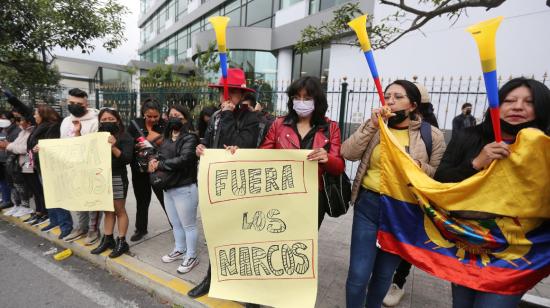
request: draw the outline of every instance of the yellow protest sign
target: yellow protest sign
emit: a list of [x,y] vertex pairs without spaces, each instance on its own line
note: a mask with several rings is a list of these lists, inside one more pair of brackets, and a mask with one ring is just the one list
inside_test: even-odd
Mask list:
[[114,211],[112,186],[111,163],[111,147],[107,140],[110,133],[103,132],[67,139],[47,139],[39,141],[40,153],[39,157],[43,183],[46,208],[62,208],[73,211]]
[[199,172],[199,203],[205,235],[207,239],[212,275],[209,296],[219,298],[261,304],[276,307],[314,307],[317,293],[317,268],[318,172],[317,163],[306,160],[308,150],[252,150],[240,149],[233,155],[225,150],[206,150],[200,161]]

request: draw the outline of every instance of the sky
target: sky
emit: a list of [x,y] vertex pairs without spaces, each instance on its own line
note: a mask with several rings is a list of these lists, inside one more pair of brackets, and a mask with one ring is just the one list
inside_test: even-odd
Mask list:
[[[471,35],[465,31],[467,26],[483,20],[501,15],[505,17],[497,33],[497,73],[504,75],[530,75],[541,76],[550,70],[550,9],[543,0],[508,0],[498,8],[487,11],[479,8],[469,9],[467,16],[462,16],[454,26],[444,17],[435,19],[422,28],[422,32],[411,32],[385,50],[376,50],[375,54],[378,67],[382,68],[385,76],[409,76],[415,74],[419,76],[477,76],[480,72],[480,67],[477,48]],[[127,6],[131,13],[125,16],[127,42],[111,53],[101,47],[99,41],[93,54],[83,54],[78,50],[69,51],[57,49],[55,54],[67,56],[120,64],[127,64],[130,59],[138,59],[139,31],[137,24],[139,9],[139,0],[119,0],[119,2]],[[393,8],[378,4],[377,0],[374,13],[376,21],[393,12]],[[409,3],[416,3],[416,0],[409,0]]]

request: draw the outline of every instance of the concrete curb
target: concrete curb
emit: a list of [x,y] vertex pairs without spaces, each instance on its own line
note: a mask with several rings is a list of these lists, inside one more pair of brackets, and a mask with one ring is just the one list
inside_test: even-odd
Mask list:
[[100,255],[93,255],[89,252],[98,245],[85,246],[83,238],[69,244],[57,238],[60,233],[59,228],[55,228],[48,232],[41,232],[40,229],[43,225],[39,228],[23,223],[24,218],[29,216],[18,218],[3,215],[2,212],[0,219],[13,224],[23,229],[34,233],[41,237],[62,247],[71,249],[75,255],[95,264],[101,268],[110,272],[115,273],[126,279],[133,284],[158,297],[171,303],[187,307],[239,308],[243,306],[239,303],[212,298],[205,296],[195,299],[191,298],[186,295],[193,285],[176,276],[170,274],[141,261],[130,255],[127,254],[115,259],[108,258],[109,250]]

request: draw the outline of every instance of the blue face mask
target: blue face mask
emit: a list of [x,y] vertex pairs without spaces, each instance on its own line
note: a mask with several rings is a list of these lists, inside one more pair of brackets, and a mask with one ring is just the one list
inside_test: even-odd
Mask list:
[[293,107],[294,111],[298,114],[299,117],[306,117],[312,114],[315,109],[314,101],[312,100],[293,100]]

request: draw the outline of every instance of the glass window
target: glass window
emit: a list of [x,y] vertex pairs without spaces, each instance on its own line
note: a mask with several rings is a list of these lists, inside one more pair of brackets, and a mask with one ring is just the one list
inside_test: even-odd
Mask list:
[[225,12],[229,12],[234,10],[240,7],[241,5],[240,0],[237,0],[230,3],[225,6]]
[[177,18],[179,21],[181,15],[187,12],[188,2],[188,0],[178,0],[177,5],[177,10],[178,18]]
[[[293,5],[297,3],[303,0],[280,0],[280,9],[283,9]],[[274,1],[277,3],[279,3],[279,1]],[[278,8],[275,9],[278,10]]]
[[246,26],[252,25],[267,18],[272,16],[272,0],[253,0],[247,4]]
[[240,26],[241,13],[241,9],[237,9],[225,14],[225,16],[229,17],[230,19],[229,24],[228,22],[228,27],[236,27]]
[[302,58],[300,53],[295,52],[293,61],[292,76],[292,80],[295,80],[299,78],[300,76],[301,60]]
[[309,14],[311,15],[316,13],[320,11],[319,10],[320,0],[310,0],[309,10]]
[[323,83],[327,83],[328,81],[329,72],[330,54],[330,48],[323,48],[322,54],[321,69],[321,82]]
[[319,50],[314,50],[302,55],[301,77],[302,76],[306,75],[311,76],[320,76],[321,62],[321,57],[322,49],[317,49]]

